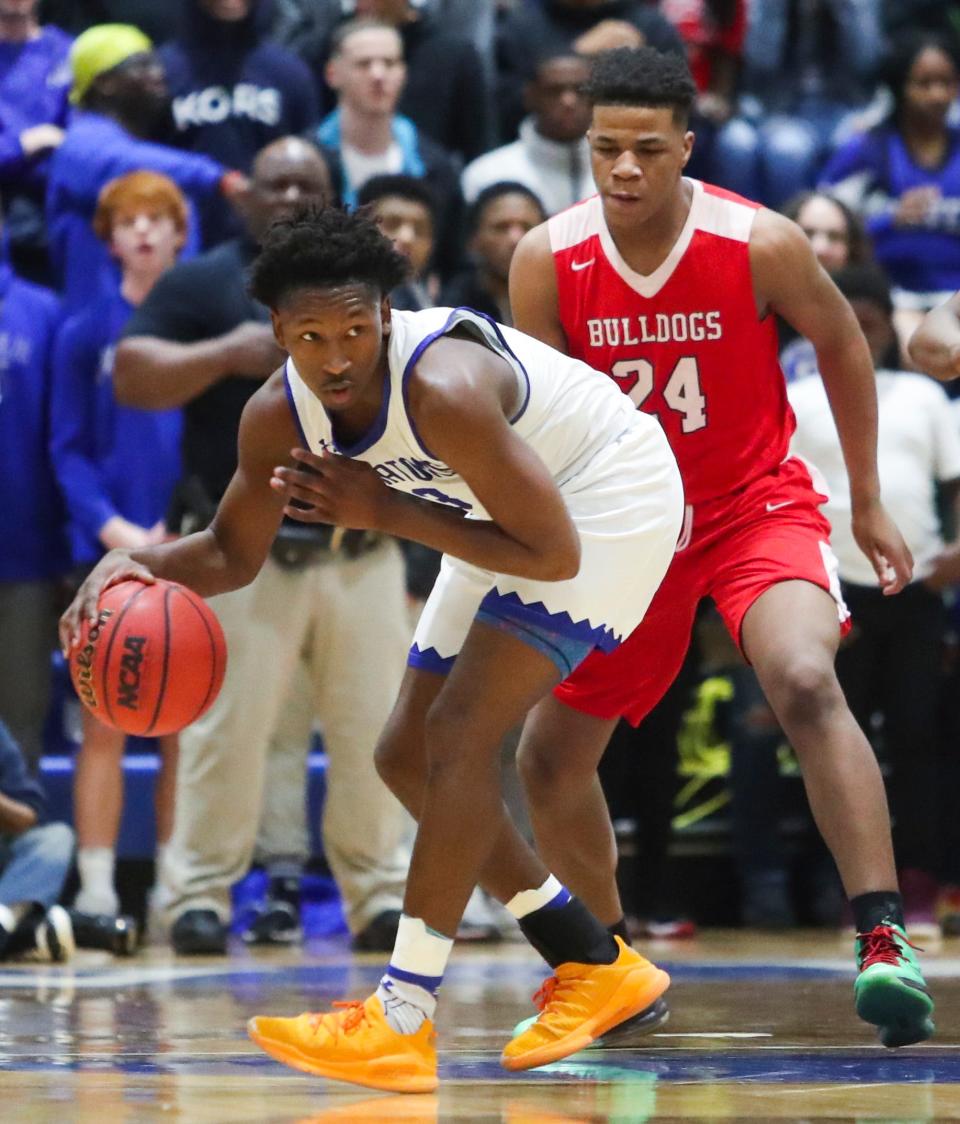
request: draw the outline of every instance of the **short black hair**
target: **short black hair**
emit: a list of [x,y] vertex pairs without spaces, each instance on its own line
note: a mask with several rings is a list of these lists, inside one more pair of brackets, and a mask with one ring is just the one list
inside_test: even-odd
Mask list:
[[367,216],[338,207],[309,207],[298,210],[292,217],[272,223],[262,241],[261,248],[250,270],[249,293],[268,308],[277,308],[289,293],[302,289],[330,288],[359,283],[384,296],[404,280],[408,272],[408,262]]
[[486,209],[494,202],[503,196],[517,194],[525,196],[536,206],[541,215],[541,221],[545,221],[548,216],[543,203],[536,193],[527,186],[517,181],[499,181],[482,189],[468,209],[466,217],[466,228],[468,236],[472,236],[479,227]]
[[376,175],[364,182],[357,192],[357,205],[361,207],[368,206],[386,197],[400,198],[422,204],[429,212],[432,219],[436,220],[436,200],[433,192],[428,183],[419,177],[399,173]]
[[592,105],[610,105],[672,108],[676,124],[687,124],[697,91],[686,60],[679,54],[662,52],[648,46],[638,48],[622,47],[598,53],[594,58],[591,74],[584,88],[584,93]]
[[838,270],[833,276],[834,282],[848,301],[861,300],[868,301],[884,311],[889,316],[893,316],[894,306],[889,279],[881,267],[873,263],[851,265]]

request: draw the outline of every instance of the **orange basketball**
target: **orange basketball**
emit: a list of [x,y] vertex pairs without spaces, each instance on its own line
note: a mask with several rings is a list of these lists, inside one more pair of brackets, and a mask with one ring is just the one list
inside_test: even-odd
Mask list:
[[163,580],[150,584],[129,580],[107,588],[99,599],[97,622],[82,622],[80,638],[70,655],[70,674],[81,702],[103,723],[131,735],[156,736],[177,732],[196,720],[212,704],[222,685],[226,663],[226,645],[218,619],[202,599],[184,586]]

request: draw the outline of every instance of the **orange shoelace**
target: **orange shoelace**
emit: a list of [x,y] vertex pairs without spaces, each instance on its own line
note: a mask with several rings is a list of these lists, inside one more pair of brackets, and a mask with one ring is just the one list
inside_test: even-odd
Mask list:
[[310,1015],[310,1027],[315,1033],[322,1027],[335,1037],[341,1031],[348,1033],[355,1029],[366,1020],[366,1011],[363,1001],[359,1000],[334,1001],[332,1006],[347,1013],[342,1015],[329,1012]]
[[889,926],[879,925],[868,933],[858,933],[856,937],[866,943],[862,951],[861,971],[875,963],[884,963],[896,966],[901,958],[900,945],[902,943],[917,951],[924,951]]
[[541,1013],[551,1001],[559,983],[558,977],[554,975],[546,979],[532,997],[532,1001]]

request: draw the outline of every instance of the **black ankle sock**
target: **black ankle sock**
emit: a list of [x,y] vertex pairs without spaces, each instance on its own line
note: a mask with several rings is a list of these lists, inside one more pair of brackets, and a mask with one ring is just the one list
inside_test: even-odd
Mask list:
[[858,933],[867,933],[878,925],[892,923],[904,928],[903,908],[901,895],[893,890],[864,893],[849,900],[854,916],[855,925]]
[[631,941],[628,931],[625,917],[621,917],[617,922],[607,927],[609,933],[614,937],[620,937],[624,944],[630,947]]
[[577,898],[571,897],[565,905],[555,908],[543,907],[520,919],[519,926],[531,944],[553,968],[568,962],[596,964],[612,964],[619,954],[619,949],[611,934],[586,908]]

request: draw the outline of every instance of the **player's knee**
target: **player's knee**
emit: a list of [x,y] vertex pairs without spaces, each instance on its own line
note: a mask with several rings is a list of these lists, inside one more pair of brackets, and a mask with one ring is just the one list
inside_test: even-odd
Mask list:
[[843,702],[843,697],[831,662],[827,659],[814,655],[797,657],[787,663],[780,669],[771,685],[771,699],[784,726],[790,728],[821,725]]
[[555,752],[556,746],[539,745],[535,743],[523,743],[520,748],[517,757],[517,768],[525,792],[532,805],[541,806],[557,801],[563,801],[569,791],[571,784],[577,784],[572,771],[564,761],[562,755]]

